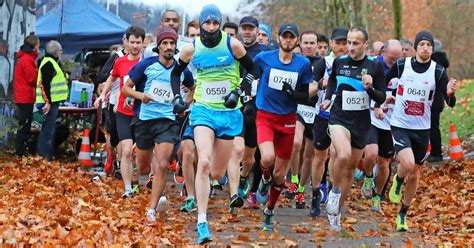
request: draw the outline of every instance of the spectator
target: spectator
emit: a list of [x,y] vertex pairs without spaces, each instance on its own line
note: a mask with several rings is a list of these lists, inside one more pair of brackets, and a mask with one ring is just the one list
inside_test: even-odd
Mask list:
[[10,63],[8,59],[8,45],[7,41],[0,38],[0,97],[4,98],[7,94],[7,91],[9,83],[10,73]]
[[197,21],[192,21],[187,24],[186,33],[186,37],[187,37],[194,40],[198,37],[199,37],[200,33],[200,29],[199,24]]
[[35,93],[37,76],[38,74],[36,60],[38,56],[40,42],[38,37],[34,35],[29,35],[24,39],[24,43],[17,54],[18,61],[14,69],[14,100],[16,104],[18,112],[19,127],[17,131],[15,148],[17,156],[22,156],[26,155],[26,144],[30,136],[30,132],[33,115],[33,108],[35,101]]
[[225,32],[232,37],[233,37],[237,38],[238,30],[238,25],[232,22],[227,22],[223,25],[222,30]]
[[37,151],[39,155],[49,160],[52,160],[54,144],[53,144],[56,128],[56,120],[58,113],[60,102],[67,100],[69,91],[65,76],[58,62],[62,53],[62,46],[58,41],[52,40],[47,43],[45,48],[46,52],[45,56],[39,61],[39,66],[36,91],[36,103],[42,106],[41,110],[45,117],[40,133]]

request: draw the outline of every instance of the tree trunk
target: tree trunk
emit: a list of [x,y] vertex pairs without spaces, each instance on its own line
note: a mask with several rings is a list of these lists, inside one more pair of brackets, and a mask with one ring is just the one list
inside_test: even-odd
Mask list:
[[394,38],[396,39],[400,39],[401,37],[402,25],[401,20],[402,22],[402,18],[401,14],[402,14],[401,4],[400,0],[392,0],[393,14],[394,22]]

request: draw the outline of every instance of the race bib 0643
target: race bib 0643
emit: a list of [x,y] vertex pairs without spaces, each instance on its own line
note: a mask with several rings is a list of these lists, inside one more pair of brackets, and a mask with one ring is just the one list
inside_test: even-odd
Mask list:
[[287,82],[288,83],[292,86],[293,90],[295,90],[298,77],[298,73],[296,72],[286,71],[272,68],[270,71],[268,86],[271,88],[278,90],[282,90],[283,82]]
[[423,102],[428,101],[430,90],[429,85],[419,84],[415,84],[411,85],[404,85],[404,91],[403,97],[405,101]]
[[342,109],[345,111],[357,111],[364,110],[369,108],[369,97],[367,93],[366,92],[350,91],[343,91],[342,94]]

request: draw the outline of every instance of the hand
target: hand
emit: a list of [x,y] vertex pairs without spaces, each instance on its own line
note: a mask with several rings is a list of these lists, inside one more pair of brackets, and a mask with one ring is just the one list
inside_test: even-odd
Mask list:
[[331,104],[331,100],[325,100],[321,103],[320,108],[320,109],[325,110],[327,110]]
[[372,76],[365,73],[365,70],[363,70],[362,73],[362,82],[365,89],[366,90],[367,90],[372,87],[372,80],[373,82]]
[[232,109],[236,108],[238,103],[241,92],[240,89],[235,89],[237,90],[232,90],[229,94],[225,96],[224,101],[225,99],[224,106],[231,109]]
[[45,103],[45,104],[42,109],[44,115],[47,115],[49,113],[51,105],[49,103]]
[[456,79],[452,78],[451,78],[448,83],[447,88],[447,94],[448,96],[452,96],[454,95],[456,90],[457,90],[457,83]]
[[188,106],[184,101],[181,96],[182,95],[176,95],[173,101],[173,113],[178,114],[180,114],[184,112],[188,107]]
[[182,84],[181,85],[180,87],[183,92],[188,93],[190,89]]
[[151,95],[147,94],[144,93],[142,96],[142,97],[141,101],[145,104],[150,103],[148,102],[153,101],[153,97]]
[[387,95],[385,102],[387,104],[394,104],[396,99],[396,97],[392,95]]
[[282,90],[288,93],[288,94],[292,96],[294,93],[294,91],[291,85],[292,84],[287,83],[289,82],[283,81],[282,84],[283,82]]
[[101,104],[104,99],[104,97],[105,96],[101,95],[97,98],[96,99],[94,103],[94,107],[96,108],[99,108]]
[[377,119],[382,120],[384,119],[384,114],[382,109],[380,108],[374,108],[374,114]]
[[116,113],[117,113],[118,108],[118,104],[115,104],[113,108],[113,112]]
[[[133,109],[133,105],[134,99],[127,97],[125,100],[123,105],[124,109],[131,110]],[[130,100],[130,104],[129,102]]]

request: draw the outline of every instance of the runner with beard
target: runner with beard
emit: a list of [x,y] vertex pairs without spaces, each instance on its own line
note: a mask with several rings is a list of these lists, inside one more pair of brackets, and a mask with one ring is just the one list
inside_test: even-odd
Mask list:
[[[257,55],[254,60],[261,74],[256,97],[257,115],[256,123],[257,127],[257,139],[261,157],[261,163],[263,175],[257,193],[257,201],[267,205],[264,211],[264,221],[262,226],[263,230],[274,230],[273,217],[276,203],[284,185],[284,179],[287,172],[292,150],[296,121],[297,103],[308,99],[310,85],[313,81],[310,61],[304,57],[291,52],[298,44],[299,31],[295,24],[283,24],[279,31],[279,39],[280,49],[272,51],[263,52]],[[273,166],[273,173],[270,172]]]

